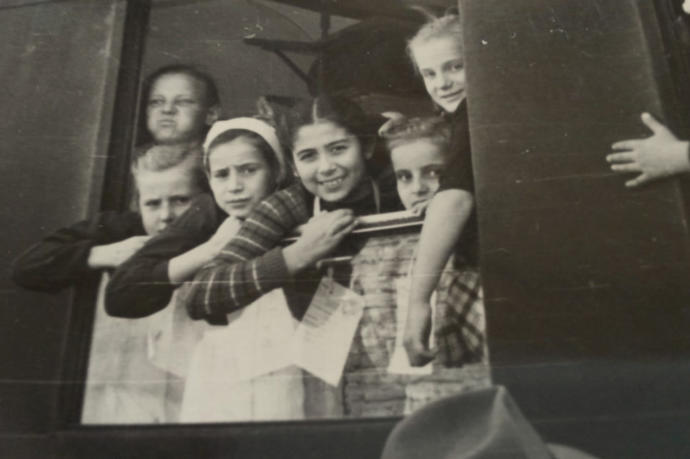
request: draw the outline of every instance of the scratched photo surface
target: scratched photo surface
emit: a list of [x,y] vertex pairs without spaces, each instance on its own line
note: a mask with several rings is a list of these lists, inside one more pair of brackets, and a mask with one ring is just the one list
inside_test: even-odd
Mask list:
[[[55,451],[42,432],[62,432],[61,451],[79,458],[99,441],[99,428],[115,439],[148,435],[140,444],[169,437],[171,455],[196,448],[174,450],[176,431],[195,437],[203,429],[229,429],[249,457],[272,457],[237,428],[248,423],[297,454],[378,457],[392,425],[443,398],[468,396],[501,386],[545,443],[567,445],[600,457],[685,457],[689,454],[690,290],[687,175],[690,170],[690,3],[682,0],[422,0],[348,1],[286,0],[16,1],[0,6],[0,32],[8,51],[0,57],[6,114],[0,122],[3,168],[5,290],[3,366],[0,425],[13,452]],[[310,451],[303,437],[318,435],[324,425],[323,444]],[[347,455],[346,439],[357,433],[361,442]],[[141,430],[144,425],[166,425],[162,431]]]

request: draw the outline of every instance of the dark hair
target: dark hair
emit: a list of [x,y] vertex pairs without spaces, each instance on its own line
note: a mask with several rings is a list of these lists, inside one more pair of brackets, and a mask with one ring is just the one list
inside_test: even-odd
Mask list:
[[[168,75],[186,75],[198,82],[204,87],[204,99],[208,107],[220,106],[220,102],[219,93],[214,79],[207,73],[192,65],[186,64],[171,64],[159,68],[145,78],[142,84],[142,88],[141,97],[139,103],[139,114],[137,122],[137,135],[136,144],[139,145],[150,143],[155,141],[152,136],[147,127],[147,107],[151,91],[156,82],[162,77]],[[208,125],[202,132],[202,137],[206,135]]]
[[217,146],[231,142],[239,138],[242,138],[249,142],[261,152],[265,161],[269,164],[273,178],[276,180],[276,189],[280,189],[287,185],[291,178],[291,174],[287,174],[283,165],[278,161],[277,156],[278,152],[275,152],[262,136],[252,131],[244,129],[230,129],[218,135],[207,147],[207,153],[204,166],[207,172],[209,172],[209,159],[213,151]]
[[159,68],[147,76],[143,83],[142,90],[144,104],[149,99],[151,89],[159,78],[169,75],[175,75],[179,74],[188,76],[194,79],[203,85],[205,101],[208,107],[220,105],[220,99],[218,90],[215,81],[209,74],[194,66],[189,64],[171,64]]
[[349,133],[357,137],[363,149],[371,148],[375,145],[377,137],[377,122],[370,116],[365,113],[360,106],[345,97],[339,96],[319,95],[299,103],[286,113],[278,127],[278,134],[281,141],[288,151],[292,151],[296,135],[301,127],[325,121],[331,122],[346,129]]

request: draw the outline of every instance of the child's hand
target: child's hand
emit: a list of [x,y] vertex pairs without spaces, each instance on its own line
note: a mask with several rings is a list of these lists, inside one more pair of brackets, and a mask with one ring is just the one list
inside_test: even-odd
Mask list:
[[431,199],[424,201],[416,205],[410,209],[413,215],[418,216],[425,214],[426,210],[428,207],[431,201]]
[[641,117],[644,124],[653,132],[653,136],[643,139],[630,139],[617,142],[612,145],[612,149],[619,152],[609,154],[606,158],[611,165],[611,170],[624,173],[637,172],[641,174],[624,184],[628,187],[635,187],[654,180],[690,171],[690,161],[688,157],[688,142],[678,140],[670,130],[656,120],[649,113],[643,113]]
[[96,246],[92,247],[87,262],[88,266],[94,269],[103,269],[116,268],[133,255],[150,239],[150,236],[135,236],[118,242],[105,245]]
[[434,359],[436,351],[429,348],[429,341],[432,321],[430,304],[427,302],[417,302],[410,301],[403,340],[403,344],[406,350],[410,364],[413,366],[423,366]]
[[299,270],[311,265],[332,252],[347,234],[351,233],[358,221],[350,209],[341,209],[330,212],[324,212],[312,218],[302,228],[302,233],[298,240],[288,248],[288,257],[296,256],[295,267]]
[[387,120],[383,125],[379,127],[378,134],[380,136],[384,136],[385,132],[392,126],[405,120],[406,118],[402,113],[393,111],[387,111],[380,114]]
[[235,218],[226,218],[213,235],[205,244],[208,250],[209,258],[213,258],[219,254],[222,250],[237,233],[240,224]]

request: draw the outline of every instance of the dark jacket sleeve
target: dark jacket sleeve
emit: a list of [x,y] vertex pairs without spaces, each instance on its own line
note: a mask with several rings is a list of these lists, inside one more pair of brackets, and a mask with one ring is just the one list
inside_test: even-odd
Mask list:
[[475,190],[473,175],[473,170],[467,104],[463,101],[454,114],[445,114],[444,116],[451,126],[451,136],[449,149],[451,153],[450,159],[441,178],[441,190],[450,189],[461,189],[474,194]]
[[144,317],[163,309],[167,306],[177,285],[171,283],[168,274],[168,264],[170,259],[182,254],[206,241],[213,235],[225,216],[216,206],[211,195],[203,194],[196,197],[190,209],[160,234],[152,238],[139,251],[116,270],[107,286],[105,306],[108,314],[117,317],[135,318]]
[[121,241],[133,236],[146,235],[139,214],[132,212],[117,213],[112,211],[98,214],[95,218],[77,223],[72,226],[58,230],[31,247],[18,257],[13,264],[12,278],[14,282],[23,287],[34,290],[50,292],[55,292],[67,287],[90,281],[98,276],[100,272],[89,267],[87,262],[92,247]]

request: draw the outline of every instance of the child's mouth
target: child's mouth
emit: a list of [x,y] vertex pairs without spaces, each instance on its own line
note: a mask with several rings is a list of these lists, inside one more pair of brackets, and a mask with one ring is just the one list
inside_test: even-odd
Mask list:
[[318,181],[319,185],[320,185],[328,190],[335,190],[339,188],[343,183],[344,181],[344,177],[340,177],[338,178],[325,181]]
[[444,95],[440,95],[441,99],[446,100],[446,101],[453,100],[462,96],[463,91],[459,91],[450,94]]
[[246,205],[249,200],[249,198],[244,198],[246,199],[238,199],[234,200],[226,201],[226,205],[233,208],[242,207]]

